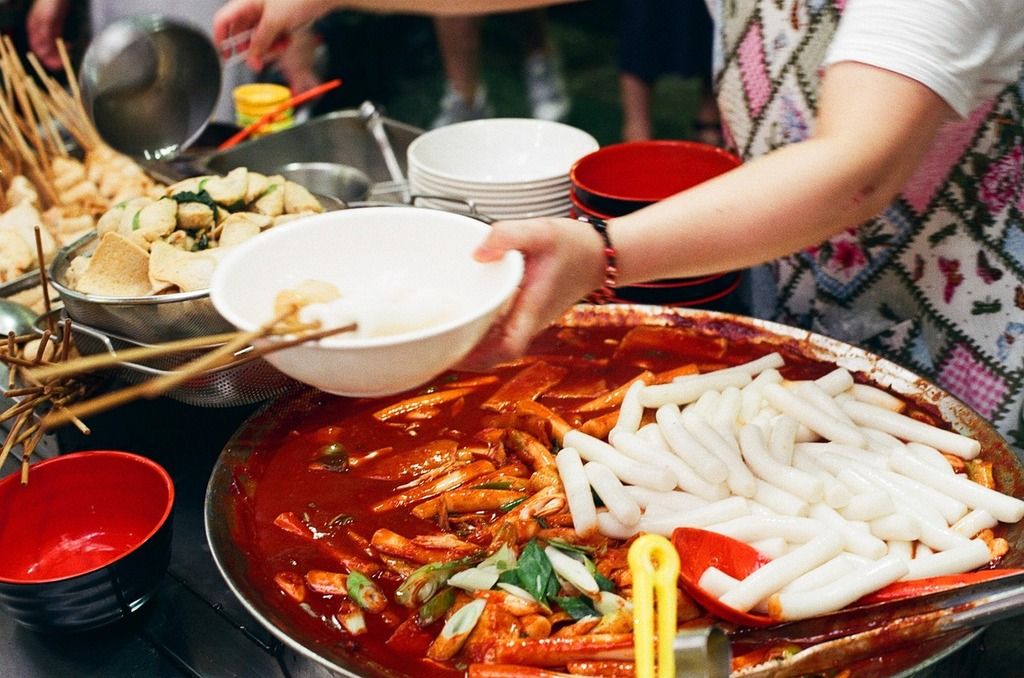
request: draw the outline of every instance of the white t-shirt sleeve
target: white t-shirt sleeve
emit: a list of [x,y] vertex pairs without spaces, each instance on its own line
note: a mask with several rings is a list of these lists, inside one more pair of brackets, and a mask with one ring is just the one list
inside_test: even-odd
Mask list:
[[846,61],[855,61],[890,70],[918,81],[939,95],[961,116],[966,116],[977,106],[999,92],[1003,87],[1017,78],[1024,60],[1024,3],[1019,0],[847,0],[837,33],[825,59],[825,65]]

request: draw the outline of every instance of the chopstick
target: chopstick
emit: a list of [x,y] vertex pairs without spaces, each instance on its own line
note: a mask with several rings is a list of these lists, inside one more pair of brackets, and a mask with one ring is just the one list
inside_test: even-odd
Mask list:
[[229,149],[247,138],[254,132],[272,121],[280,114],[289,108],[306,102],[342,85],[342,79],[334,79],[305,91],[290,98],[219,145],[217,150],[221,151]]
[[38,379],[48,379],[84,373],[90,371],[114,367],[121,363],[143,360],[208,346],[222,344],[238,336],[241,332],[229,332],[220,334],[176,340],[155,345],[124,349],[112,354],[108,353],[86,356],[37,369],[31,370],[31,374]]
[[[209,369],[232,363],[234,354],[258,339],[272,334],[276,325],[293,312],[289,310],[254,331],[236,333],[227,343],[174,371],[156,378],[54,411],[50,411],[41,421],[43,430],[50,430],[75,419],[92,415],[126,404],[141,397],[152,399],[164,394],[169,390]],[[252,351],[234,364],[243,364],[264,356],[270,353],[339,334],[354,331],[358,326],[354,323],[343,326],[310,332],[284,341],[260,347]]]

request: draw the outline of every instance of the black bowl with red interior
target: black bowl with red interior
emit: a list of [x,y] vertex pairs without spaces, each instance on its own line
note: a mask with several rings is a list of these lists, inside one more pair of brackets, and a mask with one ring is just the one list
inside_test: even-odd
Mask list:
[[71,453],[33,464],[23,486],[19,472],[0,479],[0,604],[18,623],[34,631],[67,633],[94,629],[128,616],[150,600],[166,571],[170,559],[174,489],[171,478],[161,466],[144,457],[126,452],[100,450]]
[[[626,215],[731,170],[740,164],[739,158],[720,148],[699,142],[668,140],[627,142],[606,146],[579,159],[570,170],[572,215],[594,217],[606,220]],[[709,308],[720,310],[738,310],[729,300],[741,284],[743,272],[734,271],[699,277],[663,279],[616,288],[614,302]]]

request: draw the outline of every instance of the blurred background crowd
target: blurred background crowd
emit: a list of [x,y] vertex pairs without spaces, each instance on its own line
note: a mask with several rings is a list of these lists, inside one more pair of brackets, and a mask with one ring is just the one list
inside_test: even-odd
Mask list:
[[[230,88],[245,81],[278,81],[298,92],[331,78],[341,77],[345,84],[312,104],[305,115],[358,106],[364,100],[374,101],[388,117],[425,129],[478,117],[532,117],[563,121],[590,132],[602,145],[641,138],[688,138],[719,144],[717,116],[709,91],[711,28],[703,0],[593,0],[541,10],[476,18],[444,18],[340,12],[328,15],[292,39],[280,58],[263,73],[253,73],[242,63],[225,72],[225,90],[215,118],[229,123],[233,118]],[[171,3],[143,1],[0,0],[0,31],[11,36],[20,51],[32,49],[44,63],[56,69],[60,65],[52,42],[60,35],[68,42],[74,63],[82,55],[92,35],[119,17],[143,13],[174,14],[208,30],[213,14],[222,3],[198,0]]]

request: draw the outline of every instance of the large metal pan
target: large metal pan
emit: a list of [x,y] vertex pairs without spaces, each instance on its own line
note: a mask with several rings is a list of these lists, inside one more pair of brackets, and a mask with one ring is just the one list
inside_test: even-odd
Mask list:
[[[1024,468],[1001,436],[978,414],[932,383],[889,361],[846,343],[792,327],[723,313],[676,308],[618,305],[599,306],[579,305],[563,318],[562,324],[574,327],[656,325],[690,327],[729,339],[763,342],[766,353],[777,348],[798,352],[808,358],[836,363],[924,406],[934,408],[955,430],[980,440],[984,458],[993,461],[999,489],[1020,496],[1024,490]],[[249,611],[280,639],[301,654],[345,676],[392,676],[396,675],[356,654],[314,642],[269,600],[257,591],[247,575],[246,555],[232,536],[232,526],[251,519],[238,500],[239,483],[258,483],[260,478],[251,476],[258,456],[273,453],[262,442],[281,433],[285,425],[324,405],[325,394],[311,391],[271,402],[244,423],[225,447],[214,469],[207,490],[205,516],[207,534],[213,557],[228,585]],[[941,661],[968,643],[978,632],[974,630],[951,640],[948,636],[916,647],[898,661],[890,662],[871,678],[928,674]],[[1024,562],[1024,521],[1007,527],[1005,535],[1012,549],[1000,565],[1020,568]]]

